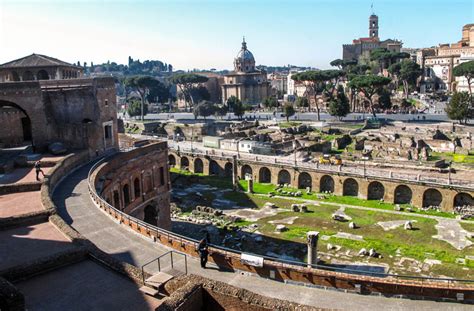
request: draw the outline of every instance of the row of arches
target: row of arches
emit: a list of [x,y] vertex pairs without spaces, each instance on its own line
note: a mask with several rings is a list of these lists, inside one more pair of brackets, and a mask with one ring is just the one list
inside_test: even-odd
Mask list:
[[[365,197],[369,200],[381,200],[385,198],[386,194],[386,190],[384,186],[381,182],[375,181],[370,182],[367,186],[367,192],[361,194],[359,183],[355,178],[349,178],[344,179],[342,186],[342,195],[346,196]],[[394,200],[394,204],[411,204],[413,199],[413,191],[408,185],[398,185],[394,190],[393,196]],[[443,202],[443,197],[440,191],[433,188],[429,188],[423,192],[422,207],[435,206],[441,206]],[[335,193],[335,181],[333,177],[329,175],[323,175],[319,181],[319,189],[312,190],[326,193]],[[232,163],[229,162],[225,164],[224,174],[220,174],[222,169],[215,160],[209,161],[209,175],[217,175],[232,176]],[[313,188],[313,178],[308,172],[301,172],[298,176],[297,185],[299,189]],[[470,194],[461,192],[454,197],[453,207],[457,206],[474,205],[474,200]],[[272,171],[267,167],[260,167],[256,178],[259,183],[272,183]],[[276,182],[279,184],[292,184],[290,171],[282,168],[278,173]],[[194,160],[194,173],[204,173],[204,163],[199,157]],[[243,165],[240,169],[240,176],[243,178],[247,175],[253,176],[253,170],[251,166],[247,165]],[[180,161],[181,167],[189,167],[189,159],[181,156]],[[170,165],[176,165],[176,159],[173,155],[169,155]]]
[[46,70],[39,70],[36,74],[29,70],[27,70],[20,76],[19,72],[13,71],[11,73],[11,81],[25,81],[44,80],[48,80],[51,78]]

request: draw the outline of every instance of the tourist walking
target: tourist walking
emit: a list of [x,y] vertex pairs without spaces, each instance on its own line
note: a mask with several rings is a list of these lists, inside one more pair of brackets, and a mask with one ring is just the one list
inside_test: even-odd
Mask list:
[[39,173],[41,173],[44,179],[45,176],[44,173],[41,168],[41,164],[40,160],[39,160],[35,162],[34,167],[36,171],[36,180],[39,181],[40,181],[39,177]]
[[200,263],[202,268],[206,268],[206,264],[208,260],[208,253],[209,255],[207,239],[205,238],[203,238],[200,242],[198,246],[198,250],[200,257]]

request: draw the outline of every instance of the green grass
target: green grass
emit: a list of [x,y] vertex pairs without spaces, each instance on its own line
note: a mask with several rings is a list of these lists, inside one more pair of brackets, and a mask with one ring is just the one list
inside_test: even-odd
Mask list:
[[283,128],[288,128],[298,126],[302,124],[302,122],[292,121],[288,122],[281,122],[278,124],[280,128],[285,129]]
[[457,154],[450,152],[432,152],[430,156],[430,160],[433,160],[437,159],[438,160],[443,159],[447,161],[453,161],[454,163],[467,164],[474,164],[474,154],[467,154],[469,155],[461,154]]
[[470,232],[474,232],[474,223],[470,223],[460,222],[461,227],[466,230]]

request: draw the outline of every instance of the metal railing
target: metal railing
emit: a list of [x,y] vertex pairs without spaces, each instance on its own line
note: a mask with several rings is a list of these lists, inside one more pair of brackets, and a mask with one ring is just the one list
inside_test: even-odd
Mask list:
[[[269,261],[277,268],[286,269],[293,267],[310,267],[322,271],[326,271],[344,273],[351,275],[362,275],[380,278],[382,282],[384,279],[391,278],[398,281],[407,280],[418,281],[412,285],[424,285],[431,284],[439,286],[439,282],[447,283],[448,289],[456,284],[463,283],[468,290],[474,289],[474,280],[466,279],[461,279],[417,276],[394,274],[368,271],[364,271],[327,265],[315,264],[309,265],[306,262],[290,260],[270,256],[255,254],[252,255],[263,258],[264,260]],[[196,250],[199,241],[190,237],[185,236],[151,225],[141,220],[127,214],[117,209],[108,203],[98,195],[96,190],[90,178],[92,174],[103,161],[107,158],[103,158],[93,165],[89,171],[88,176],[88,188],[94,202],[111,215],[111,210],[119,215],[130,223],[134,222],[137,226],[145,228],[148,231],[153,232],[159,237],[164,236],[167,241],[177,241],[182,247],[189,245]],[[220,252],[226,257],[234,257],[239,258],[243,252],[237,250],[210,243],[210,250]]]
[[474,191],[474,181],[453,178],[449,175],[445,178],[431,176],[427,176],[417,173],[398,173],[397,168],[393,168],[393,170],[376,168],[371,165],[346,165],[336,166],[298,160],[276,156],[258,155],[235,151],[212,149],[208,150],[200,148],[199,144],[194,147],[183,147],[180,143],[169,139],[167,135],[147,133],[135,136],[156,140],[167,141],[169,149],[173,151],[196,156],[204,156],[228,158],[237,155],[239,160],[262,163],[272,165],[278,164],[307,169],[329,174],[340,174],[349,175],[366,178],[375,178],[393,181],[417,183],[441,187],[447,186],[461,190]]
[[161,262],[162,258],[168,255],[170,255],[170,261],[171,269],[174,269],[174,264],[173,253],[178,255],[182,255],[184,258],[184,264],[185,274],[186,276],[188,272],[187,263],[187,255],[183,253],[175,251],[172,250],[165,253],[150,261],[141,266],[142,274],[142,281],[145,282],[145,267],[150,265],[156,261],[157,262],[158,272],[161,272]]

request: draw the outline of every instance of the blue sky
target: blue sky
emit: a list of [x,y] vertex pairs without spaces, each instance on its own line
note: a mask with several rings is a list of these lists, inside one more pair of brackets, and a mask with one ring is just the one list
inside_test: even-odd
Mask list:
[[354,39],[368,34],[368,17],[371,13],[371,3],[379,19],[379,34],[382,39],[395,38],[403,41],[405,47],[426,47],[460,41],[462,25],[474,22],[474,0],[326,0],[253,0],[206,1],[202,0],[108,1],[70,1],[66,0],[46,1],[0,0],[0,64],[33,53],[45,54],[70,62],[84,61],[98,63],[109,61],[126,63],[129,55],[136,59],[158,59],[172,64],[179,69],[206,68],[230,69],[235,55],[239,51],[243,34],[258,64],[273,65],[284,65],[289,64],[327,68],[331,60],[342,57],[342,44],[349,43]]

